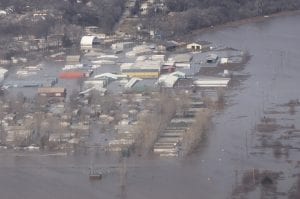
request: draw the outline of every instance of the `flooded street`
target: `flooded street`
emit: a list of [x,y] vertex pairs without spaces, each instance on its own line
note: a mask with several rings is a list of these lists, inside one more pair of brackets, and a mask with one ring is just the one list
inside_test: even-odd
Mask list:
[[[288,198],[288,193],[297,179],[293,175],[299,173],[298,166],[300,142],[295,139],[288,156],[276,157],[272,148],[262,148],[261,136],[255,129],[256,124],[271,110],[280,110],[283,114],[267,115],[267,117],[276,118],[281,125],[294,125],[294,129],[300,129],[299,121],[300,117],[299,108],[291,115],[287,107],[278,106],[300,97],[299,83],[300,85],[300,28],[299,24],[300,16],[291,16],[272,19],[254,24],[250,24],[235,28],[228,28],[203,35],[198,39],[211,41],[226,46],[248,51],[252,57],[246,66],[244,71],[250,74],[249,78],[243,82],[239,87],[235,87],[227,92],[227,107],[215,116],[213,127],[197,152],[183,159],[169,158],[155,158],[151,159],[139,158],[131,158],[127,160],[127,178],[122,182],[126,185],[121,187],[118,160],[101,155],[90,157],[82,153],[72,156],[46,156],[31,154],[23,157],[1,152],[0,157],[0,186],[1,198],[17,199],[22,198],[41,199],[55,199],[59,198],[74,199],[86,198],[91,199],[112,199],[116,198],[145,199],[152,198],[171,199],[194,198],[232,198],[232,192],[236,187],[245,171],[256,169],[263,171],[283,172],[277,184],[277,192],[282,194],[276,198]],[[88,169],[92,159],[95,166],[107,169],[107,174],[102,181],[90,182],[88,178]],[[259,188],[244,196],[250,199],[262,198],[260,189]],[[270,135],[269,140],[274,138]]]

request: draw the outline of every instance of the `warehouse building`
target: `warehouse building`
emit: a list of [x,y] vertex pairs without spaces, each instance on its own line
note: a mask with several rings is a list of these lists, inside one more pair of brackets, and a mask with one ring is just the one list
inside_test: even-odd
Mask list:
[[125,63],[121,65],[120,70],[121,68],[121,73],[130,77],[131,78],[133,77],[151,79],[157,78],[159,77],[162,64],[160,61],[151,61],[147,60],[149,61],[138,61],[135,63]]
[[38,94],[39,96],[50,97],[65,97],[66,95],[66,90],[65,88],[53,87],[41,87],[43,88],[38,88]]

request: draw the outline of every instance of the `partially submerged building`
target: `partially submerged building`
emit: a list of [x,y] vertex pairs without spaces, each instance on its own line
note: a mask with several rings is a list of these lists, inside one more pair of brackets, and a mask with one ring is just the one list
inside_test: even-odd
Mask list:
[[81,39],[80,43],[81,49],[90,49],[97,45],[100,45],[101,44],[101,40],[98,37],[94,36],[83,36]]
[[138,61],[135,63],[126,63],[121,65],[120,70],[121,68],[121,73],[126,75],[130,77],[131,78],[133,77],[150,79],[157,78],[159,77],[162,64],[160,61],[151,61],[148,60],[144,61]]
[[0,84],[2,82],[7,75],[8,72],[9,71],[5,69],[0,67]]
[[133,47],[134,46],[134,42],[120,42],[118,43],[111,44],[113,45],[111,47],[112,49],[115,53],[121,52],[125,50]]
[[106,78],[103,78],[99,79],[92,79],[84,81],[84,87],[85,89],[97,87],[95,88],[105,88],[107,85],[109,80]]
[[79,55],[70,55],[66,56],[66,65],[71,65],[80,64],[81,58],[81,56]]
[[206,62],[209,63],[216,63],[218,59],[219,58],[217,54],[209,54],[206,59]]
[[216,77],[201,77],[193,82],[193,84],[197,87],[208,87],[212,88],[223,87],[228,87],[229,83],[231,79],[230,78]]
[[200,51],[205,49],[209,49],[211,43],[206,41],[198,41],[200,42],[195,42],[187,44],[187,49],[195,51]]
[[24,145],[28,144],[31,136],[33,135],[34,131],[24,125],[13,125],[15,126],[10,126],[4,127],[5,137],[5,143],[8,145],[15,146]]
[[191,66],[191,62],[193,58],[194,57],[190,54],[186,53],[187,54],[177,54],[170,58],[169,59],[168,61],[173,61],[175,62],[175,66],[179,68],[184,68],[189,69]]
[[38,92],[37,90],[39,96],[50,97],[60,97],[64,98],[66,95],[66,90],[65,88],[53,87],[41,87],[43,88],[38,88]]
[[173,88],[179,79],[183,78],[187,78],[186,77],[185,73],[178,71],[176,71],[167,75],[161,75],[158,80],[157,82],[160,86],[169,88]]

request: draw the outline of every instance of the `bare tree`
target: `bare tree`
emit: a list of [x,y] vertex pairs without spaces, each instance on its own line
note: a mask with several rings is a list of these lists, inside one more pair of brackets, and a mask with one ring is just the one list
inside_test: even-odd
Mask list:
[[193,124],[187,131],[184,135],[182,144],[183,154],[186,155],[187,155],[193,152],[199,145],[202,140],[203,137],[209,126],[211,114],[209,110],[203,110],[198,113],[195,118],[196,118],[196,120]]

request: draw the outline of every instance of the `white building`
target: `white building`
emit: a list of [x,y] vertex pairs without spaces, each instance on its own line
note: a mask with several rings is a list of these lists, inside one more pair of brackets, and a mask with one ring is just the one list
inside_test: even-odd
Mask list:
[[200,51],[204,49],[208,49],[210,45],[210,42],[202,41],[200,42],[195,42],[188,44],[187,45],[187,49],[196,51]]
[[140,11],[142,15],[147,15],[148,13],[148,11],[149,7],[148,2],[143,2],[145,3],[142,3],[140,7]]
[[9,71],[5,69],[0,67],[0,82],[2,82],[6,76],[8,72]]
[[99,45],[100,43],[100,39],[98,37],[94,36],[83,36],[80,42],[81,48],[84,49],[88,49],[93,48],[94,45]]

